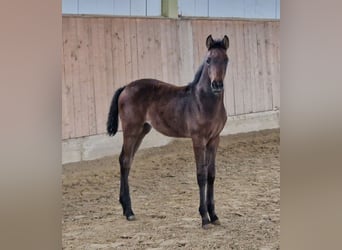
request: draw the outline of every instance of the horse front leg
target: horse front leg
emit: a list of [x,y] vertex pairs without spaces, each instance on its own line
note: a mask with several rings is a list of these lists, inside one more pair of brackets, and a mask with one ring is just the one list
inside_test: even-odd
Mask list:
[[207,188],[207,207],[209,215],[211,222],[215,225],[220,225],[220,222],[217,216],[215,211],[214,192],[214,185],[216,170],[216,162],[215,164],[216,154],[219,142],[219,137],[213,138],[215,139],[210,140],[207,146],[206,153],[206,159],[208,163],[208,167]]
[[206,189],[208,174],[208,166],[205,158],[206,156],[206,147],[204,142],[200,139],[193,138],[193,146],[195,157],[197,173],[197,180],[199,188],[200,201],[199,206],[199,212],[201,216],[202,220],[202,226],[205,230],[209,227],[210,223],[209,216],[208,218],[208,213],[206,195]]

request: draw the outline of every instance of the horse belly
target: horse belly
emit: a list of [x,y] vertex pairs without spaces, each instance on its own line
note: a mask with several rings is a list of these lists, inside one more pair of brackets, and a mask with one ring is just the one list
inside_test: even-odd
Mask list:
[[148,111],[148,119],[151,123],[152,126],[159,132],[167,136],[174,137],[190,137],[187,127],[184,120],[179,117],[174,116],[174,114],[166,115],[164,113],[160,114],[155,114],[151,115]]

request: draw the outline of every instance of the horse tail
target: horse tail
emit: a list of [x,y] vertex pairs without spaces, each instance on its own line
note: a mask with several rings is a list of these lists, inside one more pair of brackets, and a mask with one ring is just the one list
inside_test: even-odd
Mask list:
[[124,90],[125,86],[124,87],[120,87],[115,93],[112,99],[112,100],[108,116],[107,125],[107,131],[110,136],[114,136],[117,132],[118,128],[118,112],[119,114],[118,105],[118,100],[121,93]]

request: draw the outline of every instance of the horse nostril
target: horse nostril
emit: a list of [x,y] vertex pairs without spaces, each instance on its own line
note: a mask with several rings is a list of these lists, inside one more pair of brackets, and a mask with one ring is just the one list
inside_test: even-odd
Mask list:
[[217,83],[218,82],[214,81],[213,80],[212,85],[215,89],[216,88],[218,87],[217,84]]
[[223,82],[213,81],[212,83],[212,87],[215,89],[222,89],[223,87]]
[[223,82],[219,81],[221,82],[216,81],[212,81],[211,83],[211,87],[212,91],[216,94],[216,93],[220,93],[223,89]]

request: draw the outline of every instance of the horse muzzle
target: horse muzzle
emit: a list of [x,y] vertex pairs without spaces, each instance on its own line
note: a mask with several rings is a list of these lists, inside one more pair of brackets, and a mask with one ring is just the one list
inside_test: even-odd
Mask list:
[[214,94],[218,94],[222,92],[224,88],[223,82],[216,81],[212,81],[214,82],[211,82],[211,89]]

